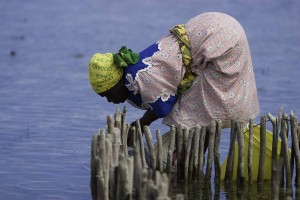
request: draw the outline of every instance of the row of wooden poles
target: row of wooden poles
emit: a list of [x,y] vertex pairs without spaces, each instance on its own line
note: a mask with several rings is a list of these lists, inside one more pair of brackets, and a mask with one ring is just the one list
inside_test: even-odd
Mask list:
[[[107,115],[107,127],[101,130],[93,137],[91,157],[91,188],[93,199],[102,199],[106,200],[111,199],[171,199],[168,195],[169,181],[175,174],[177,181],[184,181],[185,183],[198,182],[211,182],[212,168],[214,163],[214,182],[215,186],[219,186],[221,182],[220,147],[220,142],[222,131],[222,122],[219,120],[212,121],[208,126],[197,126],[191,129],[170,127],[167,155],[167,160],[163,161],[163,145],[161,133],[158,129],[156,132],[157,143],[154,144],[151,131],[148,126],[141,128],[138,119],[133,127],[126,122],[126,107],[121,113],[118,109],[113,117]],[[292,191],[292,180],[294,168],[296,165],[295,185],[300,187],[300,154],[299,150],[300,138],[300,130],[297,118],[292,112],[289,116],[283,113],[275,117],[270,114],[266,116],[261,116],[260,123],[260,153],[258,165],[257,186],[260,187],[264,182],[264,178],[266,154],[266,126],[267,118],[271,121],[273,129],[272,158],[272,199],[278,199],[279,195],[279,188],[286,188],[287,191]],[[233,173],[237,173],[237,185],[245,185],[244,156],[245,150],[248,150],[248,184],[253,185],[252,165],[253,145],[253,120],[249,119],[249,140],[248,149],[244,149],[244,124],[236,120],[231,120],[230,143],[224,180],[225,185],[233,183]],[[129,132],[133,132],[133,155],[128,155],[127,138]],[[238,158],[237,171],[233,172],[234,165],[235,143],[238,142]],[[206,167],[204,167],[205,162],[204,145],[205,137],[209,137],[208,149],[206,163]],[[278,141],[279,135],[282,141],[280,158],[277,157]],[[291,156],[289,156],[288,137],[290,129],[292,145]],[[177,165],[175,173],[171,173],[174,163],[172,158],[176,155]],[[175,199],[184,199],[183,194],[177,194]],[[149,158],[146,159],[145,148],[147,148],[149,153]],[[144,132],[146,142],[146,146],[144,145],[143,134]]]
[[[90,186],[93,200],[124,200],[137,199],[144,200],[149,199],[169,200],[170,198],[168,194],[169,188],[169,178],[166,173],[162,173],[160,170],[154,170],[146,165],[144,148],[142,139],[142,133],[139,127],[136,132],[135,127],[131,127],[130,124],[125,123],[125,117],[126,109],[124,109],[122,113],[117,110],[113,119],[109,114],[107,118],[107,128],[99,130],[99,133],[93,135],[91,151],[91,161],[90,165],[91,169],[91,173]],[[132,128],[136,134],[134,134],[135,140],[133,150],[132,149],[133,155],[128,155],[127,142],[127,135],[130,128]],[[176,199],[180,200],[184,199],[183,194],[177,194]]]

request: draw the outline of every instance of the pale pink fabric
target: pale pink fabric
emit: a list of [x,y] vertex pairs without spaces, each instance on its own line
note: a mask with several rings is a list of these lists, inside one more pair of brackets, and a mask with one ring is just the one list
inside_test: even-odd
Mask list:
[[[242,27],[234,18],[222,13],[204,13],[188,21],[186,25],[187,34],[190,40],[193,63],[193,71],[198,75],[191,88],[183,94],[180,106],[178,101],[169,115],[164,118],[163,123],[167,125],[172,125],[188,127],[194,127],[197,125],[207,125],[214,119],[221,119],[223,123],[223,127],[229,127],[231,118],[246,121],[257,116],[259,112],[259,106],[253,69],[250,52],[246,36]],[[151,57],[143,60],[149,67],[139,73],[136,78],[136,84],[138,84],[138,90],[142,91],[147,90],[147,92],[141,92],[142,98],[146,105],[157,100],[160,96],[165,100],[176,93],[176,90],[183,76],[185,70],[182,66],[181,53],[179,49],[177,40],[173,35],[169,35],[159,40],[159,49],[161,50]]]

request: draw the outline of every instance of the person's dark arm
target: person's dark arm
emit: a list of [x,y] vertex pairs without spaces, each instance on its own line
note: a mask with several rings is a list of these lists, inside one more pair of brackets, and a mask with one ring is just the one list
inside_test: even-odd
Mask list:
[[140,118],[140,124],[142,129],[144,126],[148,126],[153,122],[159,118],[159,116],[158,118],[152,110],[147,110],[144,114],[142,118]]

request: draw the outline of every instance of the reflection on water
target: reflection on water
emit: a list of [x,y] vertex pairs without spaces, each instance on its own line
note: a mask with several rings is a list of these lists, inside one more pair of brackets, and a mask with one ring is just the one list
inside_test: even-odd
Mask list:
[[[89,178],[89,164],[91,139],[97,130],[105,126],[107,114],[113,114],[117,105],[110,104],[93,93],[87,79],[87,64],[92,54],[96,52],[118,51],[121,45],[126,45],[136,51],[142,50],[168,32],[175,24],[184,23],[191,17],[207,11],[218,11],[227,13],[238,19],[244,27],[250,44],[261,110],[261,114],[271,113],[276,115],[279,107],[283,107],[288,113],[292,109],[299,117],[300,109],[300,84],[299,80],[300,30],[299,21],[300,1],[296,0],[279,1],[275,0],[232,1],[228,0],[205,1],[201,0],[187,0],[183,3],[178,0],[132,0],[128,1],[88,0],[54,0],[48,1],[24,0],[12,0],[8,1],[0,1],[0,72],[0,199],[24,200],[47,199],[67,199],[85,200],[90,199]],[[224,199],[232,194],[238,199],[237,195],[241,190],[235,189],[230,193],[222,189],[214,195],[214,187],[200,190],[198,185],[187,186],[174,184],[171,189],[196,197],[209,199],[216,198]],[[229,140],[228,133],[223,133],[220,152],[221,162],[227,155]],[[126,104],[127,108],[127,121],[132,122],[144,113]],[[159,121],[151,126],[152,130],[160,129],[163,134],[167,128],[161,125]],[[245,198],[250,193],[246,190],[242,193]],[[270,197],[270,192],[266,192],[266,196]],[[257,197],[257,192],[251,197]]]
[[[183,183],[176,183],[176,181],[172,181],[169,193],[170,193],[172,198],[176,198],[176,194],[184,194],[186,200],[214,200],[225,199],[230,200],[237,199],[235,200],[248,199],[257,199],[264,200],[275,199],[272,197],[271,182],[266,180],[263,185],[259,187],[254,182],[252,186],[250,186],[247,184],[240,186],[236,183],[225,185],[223,183],[219,186],[213,184],[205,183],[193,183],[187,185]],[[300,199],[300,190],[293,188],[293,191],[288,191],[282,188],[279,192],[279,199]]]

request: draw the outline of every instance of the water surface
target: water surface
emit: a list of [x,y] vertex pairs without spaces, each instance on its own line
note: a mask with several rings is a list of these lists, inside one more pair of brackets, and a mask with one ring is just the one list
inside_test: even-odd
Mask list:
[[[279,1],[273,0],[236,1],[222,0],[211,1],[197,0],[180,1],[176,0],[143,0],[114,1],[104,0],[52,0],[48,1],[26,0],[0,1],[0,4],[0,117],[0,199],[14,200],[55,199],[74,199],[83,200],[90,199],[89,180],[90,176],[89,169],[90,149],[91,139],[97,130],[105,126],[107,114],[113,114],[117,105],[110,104],[93,93],[87,80],[87,65],[92,54],[98,52],[118,51],[122,45],[126,45],[136,51],[140,51],[167,33],[170,28],[176,24],[185,22],[190,18],[198,14],[209,11],[225,12],[233,16],[243,25],[249,40],[255,72],[261,111],[261,115],[270,112],[275,115],[281,106],[288,112],[293,111],[299,115],[300,111],[300,72],[299,68],[300,42],[300,28],[299,23],[300,3],[296,0]],[[125,103],[118,107],[127,106],[127,121],[130,122],[141,116],[143,112],[135,109]],[[229,143],[228,134],[224,133],[221,146],[221,160],[226,156]],[[167,130],[159,121],[151,126],[152,130],[158,129]],[[227,199],[223,190],[220,194],[220,199]]]

